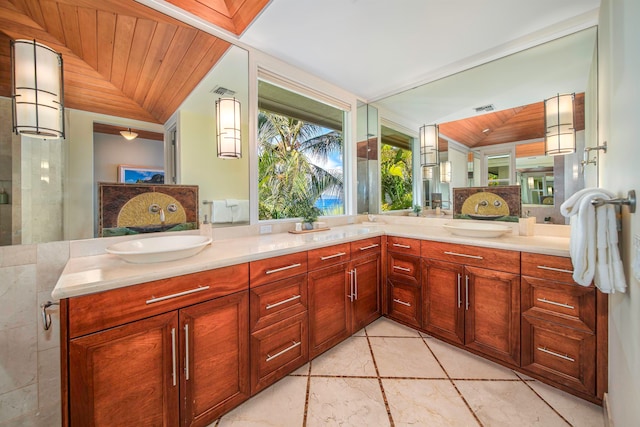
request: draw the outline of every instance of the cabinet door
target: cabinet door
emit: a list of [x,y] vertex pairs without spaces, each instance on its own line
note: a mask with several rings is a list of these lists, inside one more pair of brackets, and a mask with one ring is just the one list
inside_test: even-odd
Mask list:
[[422,285],[423,299],[423,328],[433,335],[462,344],[464,343],[464,317],[465,313],[464,294],[464,270],[462,265],[428,259],[423,261]]
[[421,302],[420,287],[415,286],[392,279],[388,279],[388,312],[390,317],[417,327],[421,327]]
[[175,311],[72,340],[69,344],[70,424],[74,426],[164,426],[169,427],[179,425],[179,385],[177,359],[177,339],[178,315]]
[[379,253],[356,259],[351,264],[351,269],[353,276],[353,281],[354,293],[352,307],[352,317],[353,323],[352,332],[356,332],[379,317],[381,312],[380,283],[381,271],[380,273],[381,262]]
[[310,350],[310,358],[315,357],[351,335],[351,296],[350,281],[348,277],[348,262],[310,272],[308,276],[309,318]]
[[188,307],[180,310],[182,379],[181,385],[182,419],[184,426],[207,426],[223,413],[229,410],[248,398],[250,394],[249,379],[249,342],[248,307],[249,301],[248,290]]
[[465,345],[502,361],[519,366],[520,360],[520,276],[516,274],[495,271],[473,267],[465,267],[465,292],[467,299],[465,306]]

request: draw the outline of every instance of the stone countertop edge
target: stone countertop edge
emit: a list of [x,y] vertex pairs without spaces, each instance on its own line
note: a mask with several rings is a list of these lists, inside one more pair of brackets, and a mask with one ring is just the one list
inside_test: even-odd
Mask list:
[[455,236],[438,226],[380,225],[371,226],[360,224],[352,224],[317,233],[299,234],[282,233],[261,235],[222,240],[216,240],[197,255],[184,259],[162,263],[138,264],[129,263],[112,254],[104,254],[70,258],[57,282],[51,296],[56,300],[95,293],[147,282],[294,253],[383,235],[510,250],[569,257],[569,238],[563,237],[535,236],[519,236],[514,233],[496,238],[476,238]]

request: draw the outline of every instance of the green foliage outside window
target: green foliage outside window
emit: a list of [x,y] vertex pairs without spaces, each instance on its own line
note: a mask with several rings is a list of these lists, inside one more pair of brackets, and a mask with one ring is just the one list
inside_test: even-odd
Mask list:
[[382,209],[384,211],[407,209],[411,208],[413,203],[412,186],[412,154],[410,150],[403,149],[386,144],[382,144],[380,161],[381,173]]

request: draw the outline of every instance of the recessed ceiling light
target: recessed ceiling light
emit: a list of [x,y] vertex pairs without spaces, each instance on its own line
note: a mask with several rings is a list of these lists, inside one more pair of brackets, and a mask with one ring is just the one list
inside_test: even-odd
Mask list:
[[487,133],[491,131],[491,129],[487,128],[482,131],[483,133]]

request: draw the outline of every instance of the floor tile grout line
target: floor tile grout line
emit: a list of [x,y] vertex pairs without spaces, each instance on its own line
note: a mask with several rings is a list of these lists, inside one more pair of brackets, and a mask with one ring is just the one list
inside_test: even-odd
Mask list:
[[436,361],[439,365],[447,377],[450,383],[454,388],[468,409],[469,410],[480,427],[483,427],[483,423],[481,421],[478,416],[472,408],[469,403],[460,391],[453,380],[451,378],[449,374],[440,361],[436,355],[430,347],[424,337],[422,337],[423,342]]
[[570,422],[557,410],[538,393],[530,386],[529,382],[525,381],[524,379],[519,377],[524,384],[541,400],[549,407],[564,421],[568,424],[568,425],[573,427],[573,424]]
[[310,390],[311,376],[312,360],[310,360],[308,369],[307,373],[307,377],[306,392],[304,410],[302,427],[306,427],[307,423],[308,412],[309,402]]
[[389,404],[386,395],[382,381],[376,361],[372,346],[369,338],[368,333],[365,326],[365,336],[367,339],[367,343],[369,348],[377,378],[378,383],[382,394],[383,399],[387,413],[389,419],[390,427],[395,427],[395,425]]

